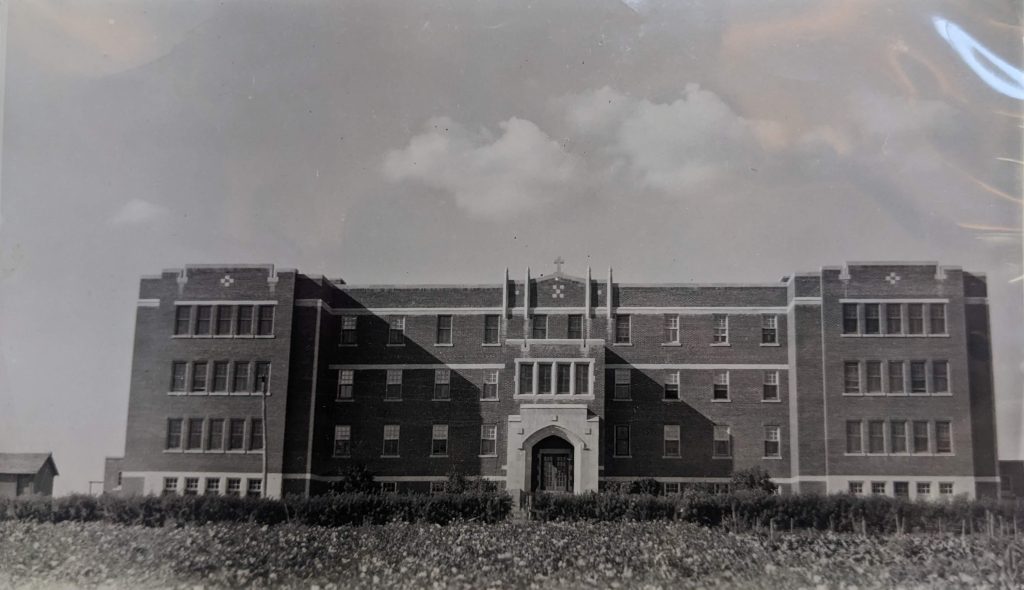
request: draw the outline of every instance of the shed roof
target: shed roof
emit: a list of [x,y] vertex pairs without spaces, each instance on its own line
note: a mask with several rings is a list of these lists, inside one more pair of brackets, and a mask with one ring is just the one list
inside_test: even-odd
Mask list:
[[50,462],[55,475],[58,475],[56,466],[52,459],[52,453],[0,453],[0,474],[37,474],[42,468],[46,462]]

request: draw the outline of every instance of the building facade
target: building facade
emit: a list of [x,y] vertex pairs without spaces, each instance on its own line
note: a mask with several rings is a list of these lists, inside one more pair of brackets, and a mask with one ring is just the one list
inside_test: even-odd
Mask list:
[[514,495],[533,490],[584,492],[614,482],[656,477],[670,493],[695,482],[726,485],[733,470],[764,467],[785,492],[845,492],[920,497],[999,494],[988,305],[985,276],[933,263],[850,263],[765,284],[629,284],[616,282],[610,268],[604,276],[565,274],[559,261],[554,274],[505,276],[485,285],[355,285],[269,266],[192,265],[141,280],[124,458],[108,459],[107,489],[128,493],[320,494],[331,489],[353,465],[366,465],[386,491],[429,491],[440,487],[452,471],[496,481]]
[[54,461],[50,453],[0,453],[0,498],[8,498],[37,495],[52,496],[54,478],[59,475]]

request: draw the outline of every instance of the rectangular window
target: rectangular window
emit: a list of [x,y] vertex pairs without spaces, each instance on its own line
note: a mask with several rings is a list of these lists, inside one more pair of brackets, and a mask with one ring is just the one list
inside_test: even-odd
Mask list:
[[584,395],[589,394],[590,386],[590,365],[585,363],[576,363],[576,380],[575,393],[578,395]]
[[431,495],[437,495],[445,493],[445,481],[431,481],[429,484],[429,491]]
[[902,420],[895,420],[890,422],[890,445],[892,453],[907,453],[908,450],[907,443],[906,422]]
[[172,377],[170,390],[173,392],[182,392],[186,391],[187,373],[187,363],[183,362],[172,362]]
[[183,420],[179,418],[172,418],[167,421],[166,449],[180,449],[182,442],[182,434]]
[[485,456],[497,456],[497,424],[483,424],[481,427],[481,436],[480,455]]
[[886,313],[886,334],[902,334],[902,308],[901,304],[896,304],[890,303],[885,305]]
[[569,314],[567,320],[567,339],[583,339],[583,319],[582,315],[576,314]]
[[888,361],[888,385],[890,393],[905,393],[904,376],[904,363],[901,361]]
[[664,495],[674,495],[680,493],[680,482],[665,482],[663,485]]
[[777,316],[772,314],[773,315],[762,315],[762,325],[761,344],[778,344],[778,335],[777,324],[778,320]]
[[194,496],[198,495],[199,489],[199,477],[185,477],[184,495],[189,496]]
[[341,321],[341,344],[347,346],[353,346],[358,344],[358,316],[342,316]]
[[680,321],[678,315],[673,314],[664,316],[664,343],[680,343]]
[[223,450],[224,428],[224,419],[210,419],[208,426],[209,430],[207,444],[207,450],[218,451]]
[[556,394],[569,394],[571,385],[571,365],[566,363],[561,363],[557,365],[556,384]]
[[725,425],[715,425],[713,432],[713,457],[731,457],[731,436],[730,427]]
[[729,400],[729,375],[728,371],[715,371],[713,378],[713,394],[712,399],[718,401],[725,401]]
[[863,494],[863,482],[859,481],[849,481],[848,484],[849,493],[853,495],[859,495]]
[[388,345],[396,346],[396,345],[405,345],[405,338],[404,334],[406,317],[402,316],[390,316],[388,322],[389,322]]
[[884,495],[886,492],[886,482],[871,482],[871,493],[874,495]]
[[203,446],[203,429],[204,419],[200,418],[189,418],[188,423],[187,450],[201,450]]
[[498,315],[486,315],[484,318],[484,344],[499,344],[500,317]]
[[627,400],[631,398],[631,373],[630,369],[614,369],[614,376],[615,381],[614,388],[614,399]]
[[946,308],[945,304],[929,304],[929,334],[946,334]]
[[844,303],[842,306],[842,311],[843,317],[842,322],[843,334],[859,334],[858,304],[850,303]]
[[175,307],[175,314],[174,335],[188,335],[190,332],[191,306],[180,305]]
[[869,303],[864,305],[865,322],[864,327],[864,334],[880,334],[880,305],[876,303]]
[[931,482],[918,482],[916,485],[917,496],[931,496]]
[[680,427],[677,425],[665,425],[663,435],[663,451],[665,457],[680,457]]
[[949,496],[953,495],[954,491],[954,486],[952,482],[939,482],[939,494],[942,496]]
[[452,344],[452,338],[453,316],[449,315],[437,315],[436,338],[435,343],[445,345]]
[[844,362],[844,393],[860,393],[860,379],[859,362]]
[[244,444],[245,421],[241,419],[231,419],[229,422],[229,427],[228,450],[243,450]]
[[488,400],[498,400],[498,388],[499,370],[488,370],[484,377],[483,387],[481,391],[481,399]]
[[399,456],[400,425],[384,425],[384,436],[382,456],[391,457],[395,457]]
[[353,398],[354,382],[354,370],[343,369],[339,371],[339,378],[336,400],[349,400]]
[[213,363],[213,371],[212,392],[227,392],[228,390],[229,365],[227,361],[217,361]]
[[258,479],[247,479],[247,485],[246,498],[260,498],[262,495],[262,480]]
[[935,421],[935,427],[936,445],[935,452],[938,454],[951,454],[953,451],[952,443],[951,422],[947,421]]
[[882,363],[879,361],[866,361],[865,366],[865,379],[866,393],[882,393]]
[[388,369],[386,376],[386,386],[384,399],[389,400],[400,400],[402,397],[402,369]]
[[381,481],[381,492],[385,494],[395,494],[398,490],[397,481]]
[[338,457],[349,457],[351,454],[351,425],[335,425],[333,456]]
[[862,423],[858,420],[846,421],[846,453],[851,454],[859,454],[863,453],[862,431]]
[[932,392],[937,393],[949,393],[949,366],[948,361],[932,361]]
[[763,371],[763,401],[779,401],[779,371]]
[[197,306],[197,314],[194,334],[206,336],[211,334],[212,320],[212,307],[207,305],[203,305],[201,306]]
[[627,315],[616,315],[615,320],[615,343],[630,343],[631,333],[631,316]]
[[253,306],[249,305],[240,305],[237,310],[238,314],[236,324],[236,335],[248,336],[252,335],[253,317]]
[[713,343],[718,344],[727,344],[729,340],[728,337],[728,316],[724,314],[713,314]]
[[910,489],[909,482],[901,481],[894,481],[893,484],[893,494],[896,498],[900,498],[909,499],[910,495]]
[[547,339],[547,315],[533,315],[531,319],[531,337],[534,339]]
[[256,418],[251,420],[250,431],[249,450],[262,450],[264,446],[264,431],[262,419]]
[[436,369],[434,377],[434,400],[450,400],[450,376],[451,374],[449,369]]
[[765,426],[764,456],[768,458],[774,458],[781,457],[781,428],[776,425]]
[[924,333],[924,308],[923,304],[916,304],[912,303],[907,305],[908,319],[907,333],[918,335]]
[[249,376],[249,363],[244,361],[236,361],[234,365],[234,372],[232,388],[232,392],[246,392],[250,391]]
[[258,361],[254,363],[255,368],[254,381],[256,390],[262,393],[266,393],[269,392],[269,387],[271,366],[270,362],[262,361]]
[[213,478],[205,478],[205,486],[204,495],[218,495],[220,492],[220,478],[215,477]]
[[519,365],[519,394],[533,394],[533,363],[523,363]]
[[227,478],[226,493],[227,496],[239,496],[241,491],[241,478]]
[[667,373],[664,385],[664,400],[676,400],[680,399],[679,382],[680,380],[678,371],[672,371]]
[[435,424],[432,428],[431,453],[432,456],[447,456],[448,452],[448,425],[441,425]]
[[882,421],[873,420],[868,422],[868,453],[875,454],[881,454],[885,453],[884,427],[885,423]]
[[930,452],[929,428],[929,423],[926,421],[914,421],[912,425],[913,427],[913,449],[914,453],[926,453]]
[[552,390],[552,367],[551,363],[538,363],[538,394],[549,394]]
[[258,317],[257,334],[263,336],[269,336],[273,334],[274,322],[274,306],[258,306]]
[[223,336],[231,335],[233,321],[232,312],[233,310],[232,306],[224,305],[220,305],[216,307],[216,335]]
[[628,457],[630,454],[630,427],[627,425],[614,425],[614,455],[618,457]]
[[163,482],[164,483],[163,488],[162,495],[173,495],[177,494],[178,481],[178,477],[164,477]]
[[911,384],[910,393],[927,393],[926,368],[926,361],[910,361],[910,382]]

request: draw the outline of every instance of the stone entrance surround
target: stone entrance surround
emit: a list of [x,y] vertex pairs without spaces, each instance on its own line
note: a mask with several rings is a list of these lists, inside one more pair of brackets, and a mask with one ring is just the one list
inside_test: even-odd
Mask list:
[[522,493],[531,490],[532,452],[534,445],[550,436],[557,436],[569,442],[573,448],[573,494],[598,490],[599,468],[600,420],[599,416],[589,416],[586,404],[547,403],[543,404],[521,404],[519,414],[508,417],[507,489],[516,504]]

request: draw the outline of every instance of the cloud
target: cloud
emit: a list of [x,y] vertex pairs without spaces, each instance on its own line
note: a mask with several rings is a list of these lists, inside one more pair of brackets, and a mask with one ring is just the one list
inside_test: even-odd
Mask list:
[[167,209],[161,206],[139,199],[133,199],[126,203],[111,217],[110,222],[113,225],[136,225],[143,224],[155,221],[165,216],[169,213]]
[[552,202],[572,191],[580,179],[581,163],[530,121],[513,117],[499,124],[501,132],[497,135],[485,129],[474,134],[450,119],[442,117],[429,120],[424,132],[412,138],[405,148],[389,152],[384,159],[383,173],[392,182],[415,181],[450,194],[458,205],[475,217],[496,218],[529,210]]

